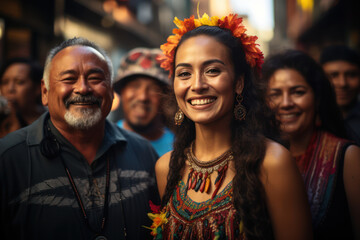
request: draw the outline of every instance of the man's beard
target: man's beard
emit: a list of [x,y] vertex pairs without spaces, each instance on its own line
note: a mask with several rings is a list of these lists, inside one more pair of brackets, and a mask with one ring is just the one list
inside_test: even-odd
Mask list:
[[153,127],[153,124],[154,120],[153,120],[147,124],[146,125],[142,124],[134,124],[127,120],[127,123],[135,132],[142,133],[146,132]]
[[[70,97],[65,100],[65,105],[67,110],[64,116],[65,121],[72,127],[76,129],[85,130],[90,128],[96,125],[100,121],[102,116],[101,105],[101,99],[97,98],[93,95],[89,96],[83,96],[77,95],[79,96]],[[99,108],[78,108],[74,111],[69,111],[69,105],[75,103],[85,103],[96,104]]]
[[[153,123],[155,118],[151,120],[147,123],[145,124],[140,120],[141,121],[136,120],[132,122],[125,116],[125,118],[128,124],[135,132],[142,133],[146,132],[152,128],[153,127]],[[140,106],[146,110],[143,111],[149,112],[153,111],[152,108],[152,106],[148,100],[144,101],[140,100],[135,100],[129,103],[129,108],[132,109]]]

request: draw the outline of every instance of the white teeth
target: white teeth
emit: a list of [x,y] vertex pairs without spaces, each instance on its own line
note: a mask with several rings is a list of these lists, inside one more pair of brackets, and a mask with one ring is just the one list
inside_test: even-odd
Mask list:
[[191,105],[203,105],[208,104],[215,101],[215,99],[194,99],[192,100],[191,101]]
[[297,116],[295,115],[297,114],[284,114],[280,115],[280,118],[283,119],[290,119]]

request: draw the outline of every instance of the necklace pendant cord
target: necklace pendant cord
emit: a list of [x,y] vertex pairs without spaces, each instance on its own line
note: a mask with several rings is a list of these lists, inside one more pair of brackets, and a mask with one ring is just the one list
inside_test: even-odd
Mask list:
[[[82,200],[70,171],[61,155],[61,148],[59,143],[54,135],[51,131],[49,124],[50,121],[48,117],[45,121],[44,132],[47,141],[48,143],[50,139],[54,146],[47,144],[43,144],[43,140],[40,145],[42,146],[41,151],[47,158],[52,159],[60,159],[62,163],[69,181],[77,202],[81,210],[83,217],[85,223],[92,232],[96,234],[95,239],[108,239],[103,235],[106,225],[108,216],[109,202],[110,175],[110,154],[107,155],[106,181],[104,202],[103,215],[101,222],[101,227],[100,232],[95,230],[90,224]],[[126,240],[127,237],[125,221],[125,214],[123,210],[122,201],[120,206],[123,217],[124,226],[123,231],[124,229],[124,239]],[[50,151],[50,148],[55,148],[55,150]]]
[[64,167],[69,181],[77,201],[82,213],[84,220],[86,224],[92,232],[96,233],[98,235],[102,235],[104,231],[108,214],[108,204],[109,206],[108,199],[109,195],[110,175],[110,166],[109,155],[107,158],[106,179],[105,193],[104,204],[103,216],[101,222],[101,226],[100,233],[97,231],[90,225],[83,202],[82,203],[81,197],[76,186],[73,178],[69,169],[65,163],[64,159],[63,159],[60,154],[60,158]]

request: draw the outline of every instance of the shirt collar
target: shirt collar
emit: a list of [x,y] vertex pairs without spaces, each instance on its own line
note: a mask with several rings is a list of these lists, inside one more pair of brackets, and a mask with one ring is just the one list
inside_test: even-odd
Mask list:
[[[104,152],[113,145],[119,143],[126,143],[127,141],[124,135],[122,134],[120,129],[113,123],[106,119],[105,126],[105,133],[103,142],[98,152]],[[42,140],[45,136],[44,135],[44,129],[45,121],[47,121],[49,117],[49,112],[46,112],[40,116],[36,121],[29,126],[28,125],[29,128],[27,138],[27,142],[29,146],[36,145],[40,144]]]

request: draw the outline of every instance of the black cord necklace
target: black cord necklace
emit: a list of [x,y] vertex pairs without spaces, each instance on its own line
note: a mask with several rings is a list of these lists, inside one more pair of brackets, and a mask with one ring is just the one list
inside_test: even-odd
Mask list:
[[97,234],[96,235],[95,240],[106,240],[107,238],[103,235],[104,233],[105,224],[108,216],[108,205],[109,205],[108,201],[110,177],[110,164],[109,157],[107,157],[106,179],[105,193],[104,206],[103,215],[102,219],[100,232],[96,231],[90,224],[84,206],[77,188],[70,172],[62,157],[60,155],[60,158],[67,174],[69,181],[71,184],[74,194],[76,197],[79,206],[80,206],[83,216],[85,222],[91,231],[92,231]]
[[[56,138],[51,131],[48,121],[46,118],[45,123],[45,134],[44,138],[41,143],[41,151],[44,156],[50,159],[60,158],[63,165],[69,181],[79,206],[82,212],[83,217],[86,224],[92,232],[96,234],[95,240],[107,240],[107,238],[103,235],[106,223],[108,216],[108,210],[109,204],[108,199],[109,195],[110,175],[110,165],[109,154],[107,158],[106,179],[104,206],[103,215],[102,219],[100,232],[95,230],[90,224],[88,217],[86,213],[84,205],[81,199],[80,195],[70,171],[61,155],[61,148],[59,143]],[[124,224],[124,237],[126,240],[126,232],[125,221]],[[121,212],[123,212],[122,202],[121,204]]]

